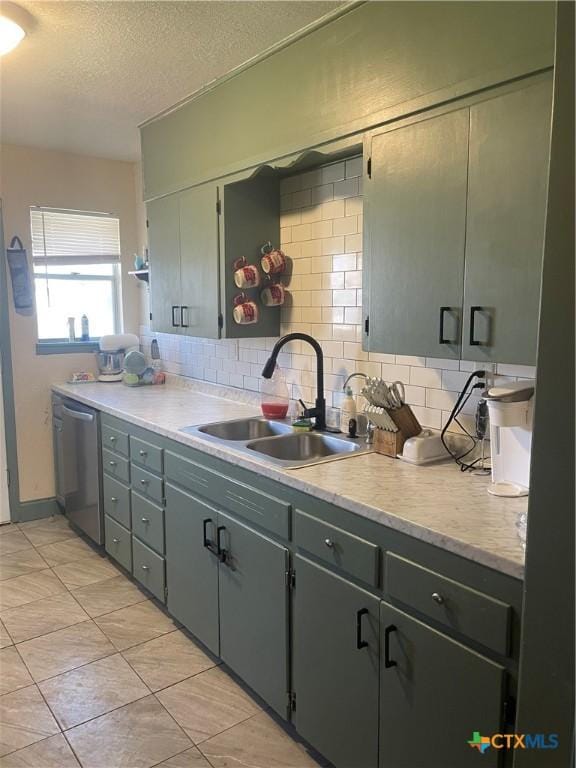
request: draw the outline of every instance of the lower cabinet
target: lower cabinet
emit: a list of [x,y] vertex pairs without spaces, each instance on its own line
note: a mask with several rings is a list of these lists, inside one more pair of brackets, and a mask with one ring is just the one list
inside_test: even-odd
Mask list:
[[167,605],[169,612],[214,653],[219,656],[218,579],[219,559],[215,556],[217,517],[216,510],[189,494],[166,482],[165,489],[165,530],[166,552]]
[[[293,687],[296,692],[296,706],[293,717],[298,732],[338,768],[375,768],[378,764],[379,634],[379,598],[298,555],[294,563],[296,575],[293,609]],[[397,768],[393,761],[385,764]]]
[[[380,768],[430,768],[437,765],[443,768],[464,768],[478,766],[479,751],[469,745],[475,731],[485,735],[501,732],[505,674],[504,668],[383,601],[381,606]],[[489,747],[483,754],[481,764],[493,768],[501,764],[502,752]]]
[[218,539],[222,559],[219,574],[220,640],[220,657],[281,716],[286,717],[288,685],[288,590],[286,579],[288,568],[288,549],[225,514],[218,512]]

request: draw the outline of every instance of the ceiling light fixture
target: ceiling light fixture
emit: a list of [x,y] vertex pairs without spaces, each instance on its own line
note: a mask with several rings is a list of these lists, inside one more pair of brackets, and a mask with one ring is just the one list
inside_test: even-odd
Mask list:
[[26,30],[23,24],[28,14],[25,10],[14,4],[9,2],[0,2],[0,57],[12,50],[22,41],[26,34]]

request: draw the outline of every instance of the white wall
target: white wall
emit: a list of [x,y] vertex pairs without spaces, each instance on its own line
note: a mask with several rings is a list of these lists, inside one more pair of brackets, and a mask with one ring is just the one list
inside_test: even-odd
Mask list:
[[[137,332],[139,320],[139,289],[135,279],[126,274],[133,266],[133,255],[139,248],[137,213],[137,165],[132,163],[3,144],[0,148],[0,193],[3,199],[4,229],[7,246],[14,235],[18,235],[31,257],[31,244],[29,214],[30,206],[37,205],[85,210],[106,210],[119,217],[122,258],[122,310],[125,331]],[[75,369],[96,370],[94,354],[37,355],[35,350],[37,339],[36,318],[15,314],[10,293],[10,317],[21,502],[54,496],[50,401],[50,383],[65,380]]]

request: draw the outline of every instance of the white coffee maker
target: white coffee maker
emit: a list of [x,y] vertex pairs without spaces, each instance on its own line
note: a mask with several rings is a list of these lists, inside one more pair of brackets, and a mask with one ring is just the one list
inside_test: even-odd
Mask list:
[[526,380],[494,386],[482,394],[487,402],[490,426],[492,481],[488,488],[490,494],[498,496],[515,497],[527,495],[529,490],[530,464],[532,437],[533,409],[535,382]]

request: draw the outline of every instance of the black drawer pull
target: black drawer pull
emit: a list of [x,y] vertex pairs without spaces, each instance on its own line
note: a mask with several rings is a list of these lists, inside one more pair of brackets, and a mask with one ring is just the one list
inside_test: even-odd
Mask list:
[[448,306],[441,306],[440,309],[440,315],[439,338],[439,344],[443,345],[446,344],[452,344],[457,342],[451,340],[444,337],[444,323],[445,313],[452,311],[452,308]]
[[172,317],[172,326],[175,327],[180,327],[180,323],[176,320],[178,310],[180,309],[179,305],[172,305],[171,309]]
[[470,325],[469,344],[472,346],[476,346],[481,344],[481,342],[475,338],[475,321],[476,313],[483,310],[483,306],[471,306],[470,311]]
[[226,564],[228,557],[228,552],[225,547],[222,546],[222,533],[227,530],[225,526],[217,526],[217,552],[220,562]]
[[368,642],[362,639],[362,616],[369,614],[368,609],[364,608],[357,611],[356,618],[356,648],[360,650],[369,646]]
[[213,525],[213,522],[211,518],[207,518],[203,520],[203,546],[216,556],[220,556],[218,550],[215,544],[211,540],[208,535],[208,526],[209,524]]
[[397,662],[390,659],[389,650],[389,639],[391,633],[397,631],[397,627],[394,625],[390,625],[385,628],[384,634],[384,664],[385,668],[389,668],[397,666]]
[[[185,306],[185,305],[180,307],[180,321],[181,327],[186,328],[190,327],[188,321],[187,323],[188,314],[187,316],[188,310],[188,306]],[[186,311],[186,321],[185,323],[184,314]]]

